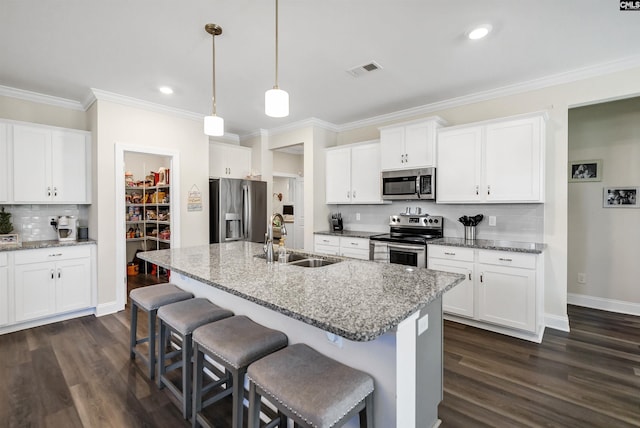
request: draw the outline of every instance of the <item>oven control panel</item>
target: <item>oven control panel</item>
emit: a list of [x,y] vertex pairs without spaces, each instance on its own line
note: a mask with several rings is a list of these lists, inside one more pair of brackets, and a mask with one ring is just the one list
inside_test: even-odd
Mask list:
[[390,216],[390,220],[389,225],[393,227],[405,227],[428,228],[442,228],[443,224],[443,216],[417,215],[408,215],[404,214],[402,215],[394,215]]

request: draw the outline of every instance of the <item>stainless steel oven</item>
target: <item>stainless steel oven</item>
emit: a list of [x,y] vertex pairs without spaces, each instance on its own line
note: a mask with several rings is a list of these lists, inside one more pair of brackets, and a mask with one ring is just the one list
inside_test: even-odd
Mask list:
[[402,214],[390,216],[390,234],[385,234],[370,236],[370,260],[378,262],[399,264],[417,267],[427,267],[427,241],[434,239],[441,238],[443,234],[443,218],[438,216]]
[[410,200],[414,199],[435,200],[435,168],[423,168],[421,169],[413,169],[390,171],[383,171],[381,174],[381,189],[382,199],[387,200]]

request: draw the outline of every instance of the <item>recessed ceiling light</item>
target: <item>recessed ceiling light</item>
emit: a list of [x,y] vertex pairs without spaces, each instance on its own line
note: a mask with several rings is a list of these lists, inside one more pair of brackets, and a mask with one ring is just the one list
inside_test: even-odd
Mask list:
[[173,89],[167,86],[161,86],[160,88],[159,86],[159,91],[164,94],[169,95],[173,94]]
[[491,30],[492,30],[492,26],[488,24],[484,25],[482,25],[475,28],[468,33],[468,38],[472,40],[477,40],[483,38],[488,35]]

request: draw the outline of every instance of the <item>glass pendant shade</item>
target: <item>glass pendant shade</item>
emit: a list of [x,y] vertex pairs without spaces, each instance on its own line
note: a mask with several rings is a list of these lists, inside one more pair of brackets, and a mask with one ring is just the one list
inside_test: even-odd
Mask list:
[[274,117],[285,117],[289,115],[289,95],[287,92],[276,87],[275,88],[265,91],[265,112],[267,116]]
[[223,118],[215,115],[205,116],[204,121],[204,134],[211,136],[224,136],[224,122]]

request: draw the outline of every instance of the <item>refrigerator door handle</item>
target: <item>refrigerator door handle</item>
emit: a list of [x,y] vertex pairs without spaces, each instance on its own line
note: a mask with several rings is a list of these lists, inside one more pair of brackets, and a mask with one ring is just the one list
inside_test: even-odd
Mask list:
[[251,202],[249,191],[249,186],[245,184],[243,186],[243,213],[241,223],[242,235],[245,240],[248,239],[248,225],[247,223],[249,219],[250,206],[250,200]]

